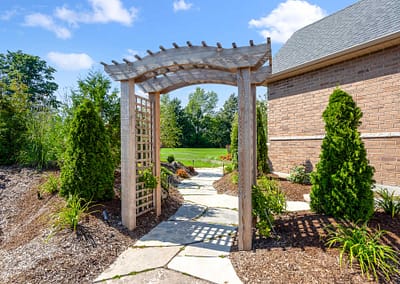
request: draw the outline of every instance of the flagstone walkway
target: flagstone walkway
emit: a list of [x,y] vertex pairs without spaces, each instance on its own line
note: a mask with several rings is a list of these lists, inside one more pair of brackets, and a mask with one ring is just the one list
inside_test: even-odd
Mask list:
[[[113,284],[126,283],[166,283],[170,284],[187,283],[242,283],[235,272],[229,258],[229,254],[238,225],[238,197],[220,194],[213,188],[212,183],[223,175],[221,168],[209,169],[197,169],[199,174],[191,179],[182,181],[178,188],[184,198],[184,203],[172,217],[160,224],[120,255],[113,264],[93,281]],[[288,205],[288,210],[307,210],[308,203],[303,202]]]

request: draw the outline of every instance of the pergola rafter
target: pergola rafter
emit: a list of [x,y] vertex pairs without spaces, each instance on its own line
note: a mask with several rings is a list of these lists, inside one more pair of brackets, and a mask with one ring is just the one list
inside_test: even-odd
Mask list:
[[[169,49],[160,46],[160,51],[154,52],[147,50],[147,56],[143,57],[136,55],[136,62],[123,59],[124,63],[114,61],[110,64],[102,63],[106,72],[115,80],[121,81],[121,145],[122,223],[130,229],[134,229],[136,225],[137,208],[141,199],[154,200],[154,206],[157,216],[161,214],[161,187],[158,183],[153,199],[136,195],[141,183],[136,176],[141,174],[139,170],[143,165],[143,159],[151,158],[154,166],[153,171],[160,179],[160,94],[167,93],[182,87],[196,84],[211,83],[237,86],[239,103],[238,110],[239,124],[238,147],[239,175],[239,229],[238,244],[240,250],[250,250],[252,245],[252,219],[251,188],[256,182],[257,161],[256,160],[256,87],[263,85],[271,73],[271,54],[270,39],[264,44],[255,45],[251,40],[249,46],[238,47],[236,43],[232,43],[232,48],[225,48],[219,43],[214,46],[209,46],[204,40],[197,47],[188,41],[186,46],[180,47],[177,43],[173,43],[173,48]],[[144,92],[149,94],[150,107],[148,109],[146,99],[139,98],[135,93],[135,85],[139,86]],[[147,153],[150,146],[143,147],[143,130],[147,138],[148,133],[152,132],[151,137],[146,141],[151,141],[152,154]],[[152,116],[142,121],[143,117],[148,117],[149,112]],[[143,102],[146,102],[146,108],[143,110]],[[147,128],[149,121],[152,126]],[[145,206],[149,205],[147,200]]]
[[212,47],[207,45],[197,46],[192,45],[185,47],[181,47],[177,46],[171,49],[166,49],[162,46],[160,51],[156,52],[151,52],[143,58],[139,57],[134,62],[124,59],[124,63],[119,63],[114,60],[112,66],[102,62],[107,73],[116,81],[128,80],[134,78],[137,84],[148,79],[170,72],[174,72],[181,70],[180,66],[187,70],[200,68],[211,69],[235,73],[240,68],[250,67],[256,70],[265,64],[271,56],[270,44],[253,45],[233,48]]

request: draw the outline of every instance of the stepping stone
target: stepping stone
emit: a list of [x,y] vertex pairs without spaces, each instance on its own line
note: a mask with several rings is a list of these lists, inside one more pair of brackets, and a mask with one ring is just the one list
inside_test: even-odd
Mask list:
[[223,236],[222,238],[209,240],[202,242],[189,245],[184,248],[179,254],[181,256],[191,256],[214,257],[222,257],[229,256],[230,251],[233,243],[233,236]]
[[178,188],[179,192],[184,196],[189,195],[216,195],[218,191],[214,190],[211,189],[209,190],[201,188]]
[[238,197],[224,194],[219,194],[214,196],[200,195],[186,195],[184,200],[188,201],[209,207],[219,208],[238,209]]
[[228,209],[218,208],[208,208],[205,213],[201,217],[197,218],[197,221],[206,223],[221,224],[226,225],[237,226],[238,224],[238,211]]
[[144,272],[134,275],[123,277],[119,279],[113,279],[101,283],[114,284],[124,284],[141,283],[164,284],[166,283],[171,284],[180,284],[184,283],[197,284],[209,284],[209,282],[204,280],[195,278],[185,274],[163,268],[159,268],[154,270]]
[[168,221],[186,221],[194,219],[202,214],[203,214],[207,207],[191,203],[184,203],[177,211],[174,215],[169,218]]
[[197,277],[208,280],[214,283],[227,283],[231,284],[242,283],[238,277],[228,257],[223,258],[219,257],[199,257],[177,256],[168,264],[168,268],[188,274]]
[[[184,245],[191,244],[195,242],[201,242],[208,239],[217,239],[221,236],[229,236],[236,231],[236,227],[222,225],[202,223],[203,222],[183,221],[164,221],[158,225],[152,230],[135,243],[135,247],[147,246],[165,246]],[[217,248],[223,244],[222,242],[219,243],[212,245]]]
[[287,201],[286,204],[286,211],[292,212],[297,211],[305,211],[310,210],[310,207],[308,203],[307,202],[297,201]]
[[165,266],[180,250],[183,246],[177,246],[173,247],[160,247],[138,248],[129,248],[122,253],[114,262],[114,263],[93,281],[97,282],[103,280],[112,278],[119,275],[119,276],[126,275],[133,272],[138,272],[146,270]]

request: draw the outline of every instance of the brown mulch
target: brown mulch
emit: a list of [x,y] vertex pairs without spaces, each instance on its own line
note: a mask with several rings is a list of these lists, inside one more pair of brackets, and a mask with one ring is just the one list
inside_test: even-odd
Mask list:
[[[275,217],[275,231],[270,238],[261,237],[255,232],[252,251],[238,251],[237,244],[233,246],[230,259],[240,279],[245,283],[351,283],[386,283],[384,279],[377,281],[369,280],[362,275],[356,263],[351,269],[346,260],[341,267],[339,263],[339,250],[334,248],[329,249],[325,246],[327,234],[326,227],[340,222],[322,214],[318,214],[308,211],[292,212]],[[383,244],[389,245],[400,252],[400,217],[392,218],[382,212],[376,212],[369,222],[370,230],[383,229],[387,232],[382,239]],[[303,194],[310,193],[310,186],[297,184],[272,176],[277,179],[288,200],[297,201],[304,201]],[[219,193],[237,195],[237,186],[232,183],[231,173],[213,183]],[[400,283],[400,276],[396,276],[389,283]]]
[[[176,212],[183,200],[178,191],[171,187],[169,196],[162,204],[162,214],[158,219],[152,211],[138,217],[136,230],[129,231],[122,225],[120,215],[120,203],[118,191],[115,200],[98,204],[92,208],[93,213],[89,214],[79,226],[77,234],[69,230],[64,230],[47,240],[50,230],[50,216],[63,204],[63,200],[56,195],[46,195],[38,200],[37,191],[38,187],[44,180],[45,173],[39,173],[34,170],[11,167],[0,167],[0,283],[90,283],[116,259],[118,255],[157,225],[160,222],[167,219]],[[107,212],[109,218],[107,222],[103,220],[103,209]],[[120,189],[118,173],[115,188]]]
[[[267,177],[277,180],[279,184],[281,189],[285,194],[287,200],[294,201],[304,201],[304,194],[310,194],[311,185],[306,185],[296,184],[281,178],[275,175],[271,174]],[[213,185],[216,189],[218,193],[223,194],[221,193],[237,196],[238,194],[238,185],[232,183],[232,176],[236,173],[232,172],[223,176],[221,179],[214,182]]]

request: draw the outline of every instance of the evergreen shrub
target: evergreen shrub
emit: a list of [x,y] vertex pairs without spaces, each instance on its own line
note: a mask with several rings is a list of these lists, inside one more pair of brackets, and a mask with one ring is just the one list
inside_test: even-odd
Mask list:
[[92,102],[85,99],[75,112],[71,123],[67,146],[61,173],[61,185],[60,194],[63,196],[75,195],[87,201],[92,200],[107,200],[112,198],[114,194],[113,188],[114,176],[114,166],[109,143],[109,139],[104,127],[104,123],[98,114]]
[[323,113],[323,117],[325,124],[326,135],[322,143],[322,149],[319,162],[316,166],[316,171],[312,173],[311,178],[312,184],[311,195],[311,207],[314,211],[340,218],[356,221],[362,220],[365,221],[370,219],[374,211],[374,207],[373,194],[372,189],[374,168],[369,163],[364,145],[357,129],[361,122],[362,113],[360,109],[349,94],[339,89],[335,89],[331,95],[326,109]]

